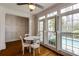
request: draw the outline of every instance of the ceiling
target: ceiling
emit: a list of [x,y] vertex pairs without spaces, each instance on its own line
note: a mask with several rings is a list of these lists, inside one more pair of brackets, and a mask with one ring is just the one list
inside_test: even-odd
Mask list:
[[[21,5],[19,6],[15,4],[17,3],[0,3],[0,6],[2,6],[6,8],[11,8],[9,9],[17,10],[23,12],[30,12],[28,7],[28,5]],[[36,7],[34,11],[31,12],[32,14],[36,14],[42,11],[55,4],[56,3],[38,3],[39,5],[44,6],[44,9],[39,9],[41,8]]]

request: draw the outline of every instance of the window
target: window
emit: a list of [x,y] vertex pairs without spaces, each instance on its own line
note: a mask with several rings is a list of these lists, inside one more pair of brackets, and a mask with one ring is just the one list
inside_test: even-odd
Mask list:
[[39,31],[40,37],[40,41],[43,42],[43,21],[39,21]]
[[72,6],[65,8],[61,10],[61,13],[66,13],[64,12],[72,11]]
[[[39,21],[38,19],[39,25],[39,30],[41,42],[42,42],[50,47],[53,47],[63,51],[63,50],[67,52],[69,52],[73,54],[79,55],[79,12],[76,11],[79,9],[79,4],[75,4],[71,6],[70,6],[60,10],[60,9],[57,11],[55,11],[45,15],[46,16],[39,17]],[[57,18],[53,17],[56,15],[58,14],[56,13],[59,13],[59,17]],[[55,44],[58,43],[57,45]],[[57,40],[59,41],[56,41]]]
[[79,9],[79,3],[74,5],[73,6],[73,10],[78,9]]
[[74,14],[65,16],[62,16],[62,49],[64,49],[65,50],[73,53],[79,55],[79,13]]
[[77,9],[79,9],[79,4],[74,4],[74,5],[67,7],[63,9],[61,9],[61,13],[63,13],[71,11]]
[[79,13],[75,14],[73,14],[73,33],[79,33]]
[[41,16],[43,17],[39,17],[38,20],[38,33],[40,36],[40,41],[43,42],[43,19],[45,19],[45,16]]
[[48,39],[49,43],[47,44],[53,45],[51,46],[56,47],[56,34],[55,30],[56,32],[55,28],[56,24],[55,23],[56,20],[55,17],[53,18],[48,19]]
[[55,19],[49,19],[48,22],[48,31],[55,31]]
[[72,32],[72,15],[67,15],[69,16],[63,16],[62,19],[62,32]]
[[49,17],[57,15],[57,11],[55,11],[55,12],[47,14],[47,17]]
[[39,17],[38,20],[46,19],[45,18],[45,16],[41,16],[43,17]]

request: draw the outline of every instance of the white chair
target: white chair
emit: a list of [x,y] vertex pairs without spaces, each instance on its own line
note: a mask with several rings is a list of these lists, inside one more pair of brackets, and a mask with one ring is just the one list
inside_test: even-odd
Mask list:
[[38,53],[40,54],[40,39],[36,40],[34,40],[32,45],[31,43],[31,48],[33,48],[33,55],[35,56],[36,49],[38,49]]
[[26,37],[30,36],[30,34],[25,34],[25,38]]
[[25,42],[24,41],[21,35],[20,37],[22,45],[23,56],[24,54],[24,49],[25,47],[29,48],[30,44]]

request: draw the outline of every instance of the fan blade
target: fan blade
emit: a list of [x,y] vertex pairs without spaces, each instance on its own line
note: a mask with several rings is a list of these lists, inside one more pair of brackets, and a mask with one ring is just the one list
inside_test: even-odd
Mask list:
[[38,4],[33,4],[36,6],[42,9],[44,8],[44,7]]
[[37,7],[43,9],[44,7],[38,4],[34,3],[17,3],[17,5],[23,5],[27,4],[28,5],[33,4]]
[[23,5],[28,4],[30,3],[17,3],[17,5]]

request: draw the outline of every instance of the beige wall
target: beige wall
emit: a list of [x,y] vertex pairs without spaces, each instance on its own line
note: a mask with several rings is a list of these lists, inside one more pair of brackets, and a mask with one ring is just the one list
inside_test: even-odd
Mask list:
[[33,16],[32,17],[32,35],[37,35],[38,26],[37,21],[38,23],[37,17]]
[[0,7],[0,50],[5,49],[6,48],[5,41],[5,12],[4,8]]
[[29,25],[29,20],[26,18],[12,15],[6,14],[5,21],[5,41],[7,42],[19,40],[19,36],[22,35],[22,36],[26,33],[28,33],[28,28],[29,30],[28,26],[29,27],[28,23]]
[[36,24],[34,23],[36,23],[35,18],[36,17],[32,16],[32,35],[36,35],[35,31],[36,33],[36,27],[35,29]]
[[38,18],[36,17],[34,17],[34,23],[35,21],[34,25],[35,23],[34,27],[35,25],[34,30],[36,36],[38,32]]

